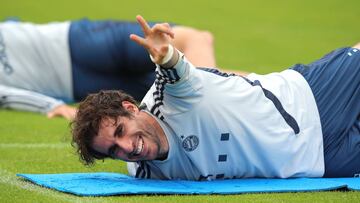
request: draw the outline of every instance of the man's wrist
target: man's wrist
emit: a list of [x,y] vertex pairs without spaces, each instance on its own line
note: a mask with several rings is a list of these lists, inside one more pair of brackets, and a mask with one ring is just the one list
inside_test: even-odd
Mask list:
[[[159,65],[164,68],[169,68],[174,67],[177,62],[179,58],[179,54],[177,50],[171,45],[169,43],[168,47],[168,51],[164,57],[161,62],[157,63]],[[154,58],[150,55],[151,60],[155,63],[155,62]]]
[[[160,65],[161,67],[166,68],[171,68],[175,66],[179,59],[179,53],[174,47],[172,52],[172,54],[168,61],[163,64]],[[170,44],[169,46],[171,46]]]

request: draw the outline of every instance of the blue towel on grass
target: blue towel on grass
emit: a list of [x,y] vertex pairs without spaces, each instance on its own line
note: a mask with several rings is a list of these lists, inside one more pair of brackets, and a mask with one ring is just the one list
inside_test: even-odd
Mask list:
[[283,179],[236,179],[226,180],[204,181],[165,180],[154,180],[133,178],[123,174],[115,173],[67,173],[63,174],[17,174],[22,177],[36,184],[56,190],[81,196],[104,196],[130,194],[235,194],[261,192],[288,192],[311,191],[319,191],[332,190],[342,188],[346,188],[354,190],[360,190],[360,178],[305,178]]

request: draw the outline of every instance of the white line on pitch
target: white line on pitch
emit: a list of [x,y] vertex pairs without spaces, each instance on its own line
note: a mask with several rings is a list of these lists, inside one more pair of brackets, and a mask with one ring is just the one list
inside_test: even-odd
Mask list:
[[61,149],[69,147],[71,147],[71,144],[69,143],[0,143],[0,149],[3,148],[46,148]]
[[53,198],[63,200],[61,201],[70,202],[76,202],[76,199],[66,196],[60,194],[52,191],[48,189],[44,189],[28,182],[24,181],[20,181],[20,179],[16,178],[15,174],[11,174],[11,173],[5,170],[0,169],[0,183],[7,184],[23,189],[33,192],[39,193],[39,194]]
[[0,183],[9,185],[26,190],[37,193],[41,195],[53,198],[59,200],[63,202],[73,202],[75,203],[87,201],[94,202],[104,202],[104,199],[97,199],[89,197],[82,197],[72,196],[68,194],[64,194],[60,192],[56,192],[50,189],[38,186],[27,181],[23,181],[22,178],[16,177],[16,175],[6,170],[0,168]]

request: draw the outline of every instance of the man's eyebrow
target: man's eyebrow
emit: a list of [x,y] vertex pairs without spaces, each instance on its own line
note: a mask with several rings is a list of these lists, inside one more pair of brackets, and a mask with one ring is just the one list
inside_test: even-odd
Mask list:
[[115,143],[114,145],[111,146],[108,150],[107,154],[109,157],[113,157],[116,147],[117,147]]

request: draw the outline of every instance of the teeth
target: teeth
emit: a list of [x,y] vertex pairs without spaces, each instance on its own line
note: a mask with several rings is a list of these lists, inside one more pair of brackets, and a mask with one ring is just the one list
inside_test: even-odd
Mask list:
[[139,140],[138,145],[134,154],[134,155],[138,155],[142,152],[144,145],[142,138],[139,138]]

